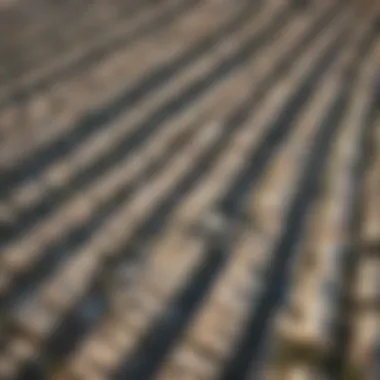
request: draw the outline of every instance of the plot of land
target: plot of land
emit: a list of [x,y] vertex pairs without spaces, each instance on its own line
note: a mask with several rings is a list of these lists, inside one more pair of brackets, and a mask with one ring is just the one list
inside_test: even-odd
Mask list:
[[296,8],[290,1],[216,0],[65,1],[41,0],[0,2],[0,379],[104,380],[113,379],[163,380],[330,379],[379,380],[380,310],[380,118],[373,83],[380,57],[380,41],[376,26],[376,13],[359,22],[351,5],[337,0],[310,1],[307,7]]

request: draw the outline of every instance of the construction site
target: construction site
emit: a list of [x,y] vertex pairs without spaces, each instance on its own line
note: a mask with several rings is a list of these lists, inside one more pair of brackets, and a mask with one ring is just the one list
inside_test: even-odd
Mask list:
[[345,0],[0,0],[0,380],[380,380],[380,6]]

